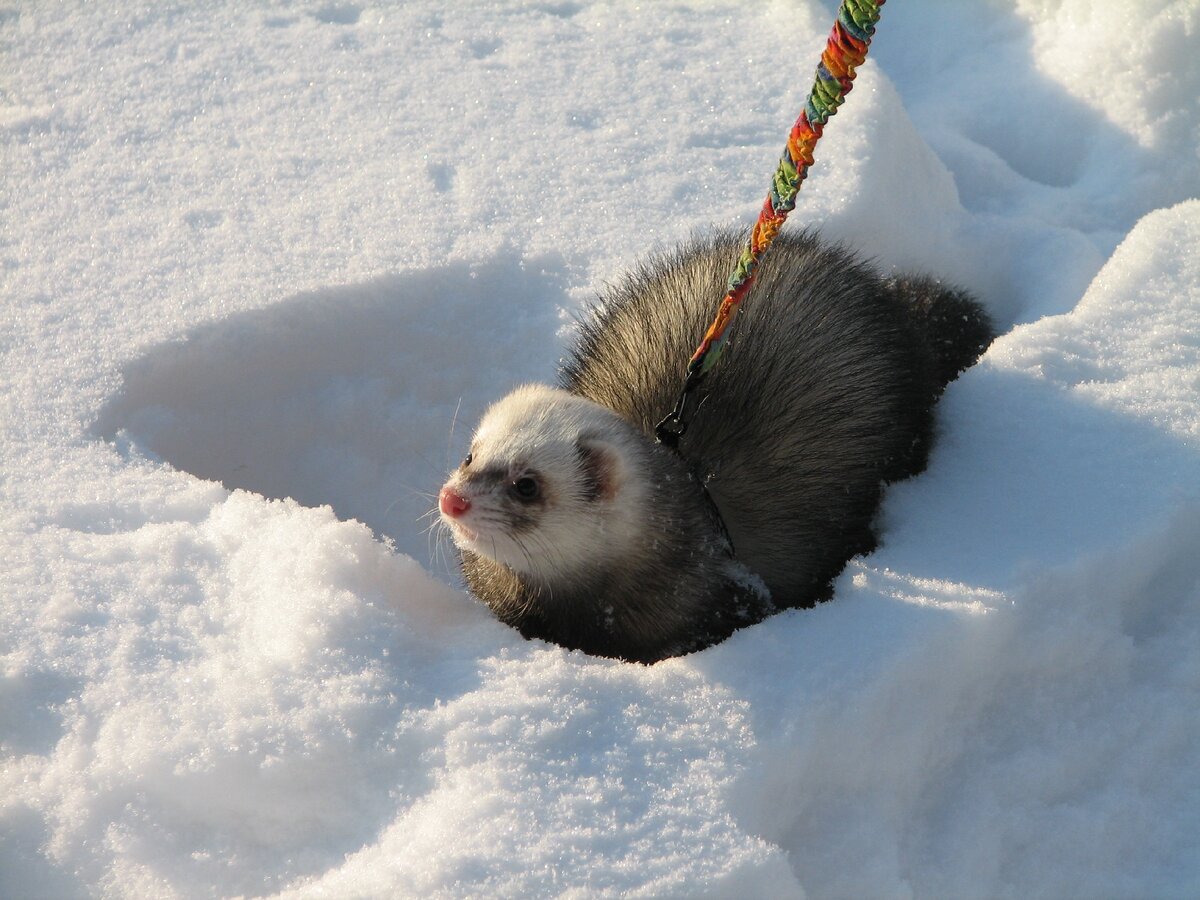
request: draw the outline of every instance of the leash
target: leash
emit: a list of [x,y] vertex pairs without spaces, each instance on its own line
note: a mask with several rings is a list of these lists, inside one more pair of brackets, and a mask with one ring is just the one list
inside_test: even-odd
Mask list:
[[741,255],[729,277],[726,293],[711,324],[689,362],[681,394],[673,410],[655,428],[658,442],[675,449],[695,410],[688,411],[688,398],[716,364],[724,350],[742,302],[752,285],[760,262],[794,207],[799,189],[813,161],[813,150],[829,118],[835,114],[852,88],[857,68],[865,59],[885,0],[843,0],[816,71],[815,79],[804,107],[791,131],[767,196]]

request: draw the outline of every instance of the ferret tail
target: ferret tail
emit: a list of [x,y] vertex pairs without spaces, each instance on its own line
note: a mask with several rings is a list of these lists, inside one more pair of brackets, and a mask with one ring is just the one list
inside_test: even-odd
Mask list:
[[913,323],[923,337],[930,352],[933,371],[939,390],[977,361],[997,335],[987,311],[966,291],[949,286],[933,278],[917,276],[900,276],[888,280],[888,286],[902,304],[910,310]]

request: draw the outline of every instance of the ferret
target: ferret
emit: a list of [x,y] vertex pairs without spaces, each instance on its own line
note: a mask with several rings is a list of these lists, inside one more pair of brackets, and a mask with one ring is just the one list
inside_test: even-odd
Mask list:
[[474,434],[469,453],[439,491],[439,510],[458,550],[468,588],[520,633],[592,654],[646,663],[704,648],[780,609],[811,606],[831,595],[833,581],[850,558],[876,547],[873,522],[884,485],[923,470],[934,434],[933,406],[946,385],[978,358],[996,335],[984,309],[964,291],[925,277],[882,277],[847,250],[802,232],[779,237],[763,261],[722,358],[701,385],[690,426],[673,450],[655,440],[655,425],[675,406],[688,360],[715,310],[743,243],[733,234],[715,234],[649,259],[604,293],[580,321],[574,346],[560,368],[559,386],[522,386],[488,408]]

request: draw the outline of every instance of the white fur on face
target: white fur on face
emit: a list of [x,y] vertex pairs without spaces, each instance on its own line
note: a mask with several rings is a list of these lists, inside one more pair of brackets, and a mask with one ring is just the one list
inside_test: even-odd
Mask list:
[[[486,556],[525,575],[549,580],[577,575],[624,552],[642,532],[639,511],[644,490],[632,465],[641,434],[610,410],[588,400],[544,385],[529,385],[514,391],[487,410],[473,438],[471,462],[455,471],[446,485],[471,502],[470,509],[456,519],[444,516],[459,547]],[[511,485],[526,474],[538,479],[541,493],[537,503],[522,504],[511,495]],[[584,457],[580,449],[602,474],[600,491]]]

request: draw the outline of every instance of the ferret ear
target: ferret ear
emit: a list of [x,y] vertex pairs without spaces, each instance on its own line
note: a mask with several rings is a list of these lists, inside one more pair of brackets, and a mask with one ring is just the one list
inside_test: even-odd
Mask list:
[[619,470],[619,455],[613,447],[601,439],[585,435],[577,441],[576,448],[583,476],[584,498],[589,501],[612,499],[616,495]]

